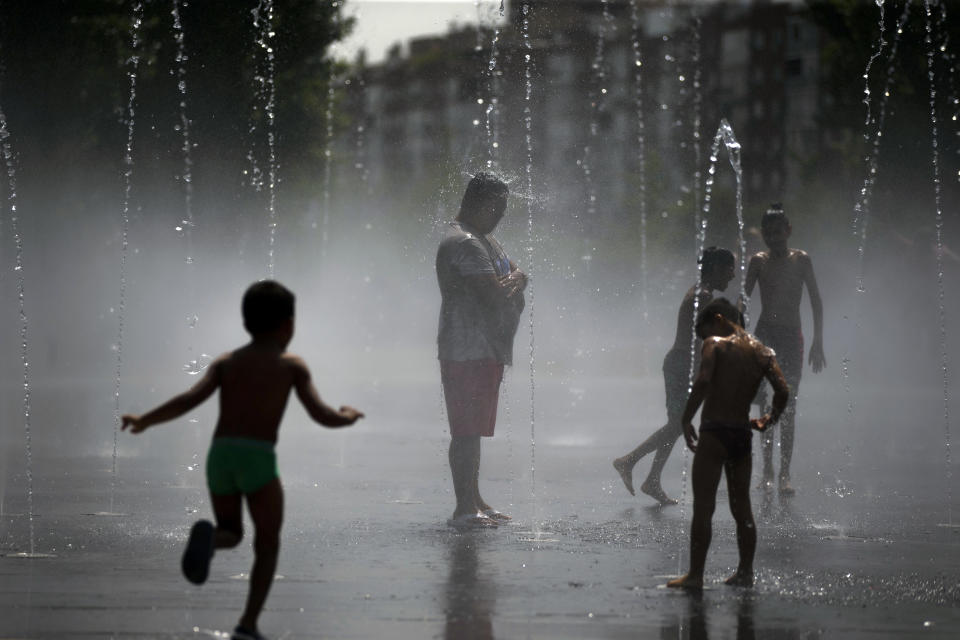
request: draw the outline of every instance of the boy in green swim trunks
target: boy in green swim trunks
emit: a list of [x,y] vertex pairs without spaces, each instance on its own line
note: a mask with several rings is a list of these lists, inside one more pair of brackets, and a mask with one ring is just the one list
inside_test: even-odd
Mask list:
[[195,386],[143,415],[123,415],[121,428],[139,434],[152,425],[172,420],[190,411],[220,388],[220,412],[206,465],[207,479],[217,526],[203,519],[194,524],[182,561],[183,572],[192,583],[201,584],[206,580],[214,549],[235,547],[242,539],[242,501],[244,496],[254,525],[254,558],[246,607],[232,636],[233,640],[261,640],[257,622],[275,573],[283,511],[283,495],[274,452],[279,426],[292,388],[312,419],[328,427],[348,426],[364,415],[348,405],[335,410],[322,401],[311,381],[310,372],[303,360],[285,350],[294,333],[294,295],[279,283],[268,280],[250,285],[243,298],[242,309],[245,329],[253,336],[250,343],[213,361],[200,381]]

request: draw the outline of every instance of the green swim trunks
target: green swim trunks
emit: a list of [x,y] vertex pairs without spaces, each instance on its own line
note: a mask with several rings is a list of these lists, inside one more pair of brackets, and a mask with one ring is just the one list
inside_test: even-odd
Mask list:
[[207,482],[212,495],[251,494],[279,476],[273,442],[244,438],[220,437],[213,440],[207,457],[206,470]]

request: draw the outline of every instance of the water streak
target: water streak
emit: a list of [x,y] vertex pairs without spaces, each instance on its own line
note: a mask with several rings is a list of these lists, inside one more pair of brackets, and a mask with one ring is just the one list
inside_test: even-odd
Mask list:
[[[906,2],[898,20],[888,56],[886,78],[878,105],[877,115],[873,121],[876,125],[864,134],[868,144],[868,153],[865,158],[866,172],[854,211],[852,227],[858,239],[857,258],[858,262],[856,291],[861,294],[866,292],[865,283],[865,255],[868,233],[871,200],[878,175],[878,164],[880,148],[886,121],[887,108],[893,85],[895,68],[901,36],[910,12],[910,3]],[[847,401],[847,412],[848,432],[853,427],[854,405],[850,375],[852,360],[850,352],[853,340],[847,340],[841,368],[842,382]],[[855,307],[852,313],[855,330],[853,337],[859,332],[863,301],[860,296],[854,300]],[[844,496],[847,492],[838,490],[838,495]],[[864,75],[869,75],[869,63]],[[868,114],[868,127],[871,120]],[[849,466],[849,459],[844,466]]]
[[323,192],[323,211],[321,231],[321,241],[320,254],[321,260],[325,259],[328,245],[329,231],[331,178],[332,180],[332,158],[333,128],[335,93],[335,80],[332,61],[330,67],[330,73],[328,77],[325,107],[325,126]]
[[593,60],[591,65],[595,78],[595,87],[590,97],[591,119],[590,117],[588,142],[584,147],[581,163],[587,194],[587,206],[586,211],[589,224],[595,224],[597,196],[592,164],[594,149],[598,145],[599,127],[599,120],[605,110],[607,90],[606,86],[607,78],[605,51],[608,27],[612,22],[612,18],[609,8],[608,0],[601,0],[602,13],[598,31]]
[[693,121],[692,133],[694,156],[694,182],[693,193],[695,226],[699,229],[701,210],[701,189],[700,184],[702,177],[701,169],[702,161],[702,105],[703,101],[702,82],[702,17],[695,9],[694,23],[692,63],[694,68],[693,83],[694,94],[692,115]]
[[[529,196],[526,200],[527,212],[527,266],[528,284],[526,290],[529,336],[530,427],[531,459],[531,501],[533,512],[531,520],[531,530],[535,532],[539,531],[536,508],[536,450],[535,375],[534,288],[532,280],[534,260],[534,241],[533,198]],[[532,168],[533,164],[532,119],[531,99],[532,95],[532,45],[530,37],[530,5],[526,1],[522,7],[522,38],[524,57],[525,92],[524,97],[524,122],[526,157],[525,172],[528,194],[533,194]]]
[[[501,72],[499,68],[499,42],[501,31],[499,23],[495,28],[491,43],[491,51],[490,58],[487,64],[486,71],[488,78],[488,94],[487,105],[485,109],[485,124],[487,140],[488,157],[486,163],[488,169],[494,168],[499,158],[499,136],[500,112],[499,108],[500,80]],[[502,21],[505,9],[502,0],[499,9],[499,15]]]
[[943,242],[942,184],[941,175],[939,128],[936,106],[937,93],[935,67],[936,48],[934,44],[931,0],[924,0],[926,17],[925,30],[925,43],[927,47],[927,60],[932,150],[932,162],[935,204],[936,252],[938,295],[938,310],[940,329],[944,427],[945,442],[948,524],[952,525],[952,476],[951,437],[949,403],[949,375],[946,324],[946,313],[943,256],[944,247]]
[[[372,193],[369,178],[370,173],[367,163],[367,147],[366,134],[367,114],[365,106],[366,102],[364,95],[366,91],[365,70],[361,68],[356,75],[357,90],[361,98],[360,103],[364,106],[357,116],[358,120],[355,130],[356,135],[354,168],[358,171],[364,195],[369,197]],[[328,134],[332,136],[332,129]]]
[[187,264],[193,264],[192,231],[194,227],[194,220],[192,206],[192,196],[193,192],[192,179],[192,146],[190,136],[190,122],[186,111],[187,103],[186,64],[187,58],[184,40],[184,33],[179,10],[180,0],[172,0],[171,14],[173,18],[174,36],[177,49],[176,59],[177,67],[177,84],[179,95],[179,117],[180,123],[178,128],[182,137],[183,172],[181,177],[184,187],[185,218],[177,230],[183,232],[187,246],[187,253],[186,260]]
[[263,108],[267,121],[268,171],[267,179],[268,193],[269,240],[268,259],[268,276],[273,279],[275,268],[276,231],[278,226],[278,216],[276,208],[276,192],[278,167],[276,152],[275,113],[276,98],[275,81],[275,54],[272,41],[276,34],[273,29],[274,13],[274,0],[261,0],[252,11],[254,27],[256,31],[255,43],[264,56],[263,68],[257,75],[257,96],[263,104]]
[[[636,0],[630,0],[631,24],[631,41],[634,65],[634,107],[636,115],[637,142],[637,157],[640,198],[640,258],[641,302],[644,324],[649,328],[647,250],[647,207],[645,133],[643,106],[642,49],[641,50],[642,25]],[[646,340],[643,345],[646,349]],[[648,358],[644,357],[644,363]]]
[[137,52],[140,44],[139,34],[143,19],[143,10],[142,3],[138,2],[133,5],[130,32],[130,43],[131,55],[127,62],[130,68],[127,73],[129,81],[129,87],[126,114],[127,136],[123,161],[124,169],[123,174],[124,192],[121,210],[121,256],[119,274],[119,300],[117,310],[118,327],[115,347],[116,353],[114,400],[114,428],[110,504],[110,512],[114,512],[117,474],[117,449],[119,429],[121,425],[120,402],[120,394],[123,357],[123,342],[126,300],[126,266],[128,246],[130,202],[131,198],[133,167],[133,148],[135,124],[135,108],[137,81],[140,59]]
[[17,209],[17,188],[15,159],[10,140],[10,135],[5,114],[0,107],[0,143],[7,173],[8,201],[10,226],[15,246],[15,268],[17,285],[20,327],[20,343],[21,351],[24,425],[29,533],[29,557],[33,557],[35,552],[34,510],[33,505],[32,446],[31,427],[31,394],[30,371],[28,352],[29,343],[28,336],[28,318],[26,312],[25,282],[23,256],[23,242]]
[[869,85],[869,79],[870,71],[874,62],[880,57],[886,44],[885,37],[885,13],[884,0],[874,0],[879,9],[879,36],[876,50],[871,56],[868,61],[863,75],[864,85],[864,97],[862,101],[865,105],[866,111],[865,126],[869,127],[872,121],[871,114],[871,91]]
[[[190,137],[190,121],[187,115],[187,98],[186,65],[187,57],[184,39],[184,33],[180,13],[180,0],[172,0],[171,14],[173,19],[174,37],[177,49],[175,60],[177,64],[176,74],[179,97],[179,117],[180,123],[178,127],[182,137],[181,151],[183,158],[183,169],[181,179],[184,186],[184,207],[185,217],[174,229],[185,238],[188,291],[187,299],[191,308],[195,301],[193,244],[192,233],[195,226],[192,205],[193,188],[192,181],[192,145]],[[182,369],[190,375],[197,373],[205,366],[202,362],[204,354],[199,358],[194,356],[193,334],[197,327],[199,318],[192,310],[186,315],[190,337],[187,344],[188,360]]]
[[[899,19],[888,59],[887,74],[879,105],[879,114],[876,119],[876,128],[865,132],[864,137],[869,142],[869,150],[866,158],[867,172],[862,185],[858,201],[854,209],[853,228],[855,236],[859,236],[858,257],[857,291],[861,293],[865,292],[864,279],[864,260],[870,209],[870,202],[877,176],[879,152],[884,129],[888,102],[894,79],[895,63],[901,35],[910,11],[910,2],[904,4],[902,13]],[[867,69],[866,76],[873,61],[872,57]],[[868,127],[870,122],[868,116]],[[881,41],[883,36],[881,31]]]

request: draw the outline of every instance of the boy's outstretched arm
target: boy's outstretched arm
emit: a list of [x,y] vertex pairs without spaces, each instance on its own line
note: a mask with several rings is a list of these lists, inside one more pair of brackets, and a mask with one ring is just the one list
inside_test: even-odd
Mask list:
[[301,359],[293,357],[294,375],[294,385],[298,398],[312,419],[321,424],[328,427],[341,427],[351,425],[360,418],[364,417],[363,413],[352,407],[343,406],[337,411],[321,400],[317,391],[312,383],[310,371]]
[[219,373],[221,358],[217,358],[207,369],[205,374],[201,380],[187,391],[178,395],[143,415],[126,414],[122,416],[122,430],[126,430],[129,425],[131,433],[140,433],[152,425],[172,420],[193,409],[207,399],[218,387],[220,383],[220,377]]
[[814,336],[809,355],[809,362],[815,372],[819,372],[827,365],[823,349],[823,306],[810,257],[804,253],[803,258],[803,277],[809,293],[813,315],[814,325]]
[[697,447],[696,442],[698,437],[692,423],[693,418],[703,401],[712,378],[715,362],[715,344],[713,339],[708,338],[703,344],[700,370],[695,380],[682,417],[683,434],[688,447],[695,452]]

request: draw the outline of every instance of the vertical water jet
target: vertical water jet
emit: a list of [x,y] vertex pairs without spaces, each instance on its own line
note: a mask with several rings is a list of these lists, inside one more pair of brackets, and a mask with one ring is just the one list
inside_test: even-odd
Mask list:
[[273,279],[275,268],[276,233],[278,225],[278,216],[276,208],[277,167],[276,148],[275,117],[276,94],[275,87],[275,54],[272,44],[275,33],[273,29],[274,9],[274,0],[261,0],[252,12],[256,36],[254,41],[263,54],[262,66],[257,75],[257,97],[263,104],[263,109],[266,119],[268,158],[268,176],[267,174],[269,243],[268,252],[268,277]]
[[946,467],[947,505],[947,526],[953,526],[952,513],[952,469],[951,436],[949,405],[949,376],[946,324],[946,312],[943,255],[944,248],[943,237],[942,185],[940,155],[939,124],[936,107],[937,91],[936,84],[935,63],[936,49],[934,44],[933,31],[932,5],[931,0],[924,0],[926,18],[925,25],[925,43],[927,47],[927,64],[929,87],[929,110],[931,130],[933,182],[935,207],[936,253],[938,296],[938,312],[940,328],[941,364],[943,399],[943,409]]
[[113,450],[111,474],[110,513],[114,512],[117,474],[117,455],[118,435],[121,424],[120,405],[120,398],[123,358],[123,344],[126,298],[126,267],[128,246],[131,191],[132,187],[136,92],[140,58],[138,52],[140,43],[139,32],[143,19],[143,7],[141,1],[133,4],[130,31],[130,41],[131,55],[127,62],[130,68],[127,73],[129,82],[128,97],[126,111],[127,136],[123,160],[123,179],[124,189],[121,210],[121,255],[119,273],[119,298],[117,310],[118,327],[115,347],[116,357],[114,399],[114,421]]

